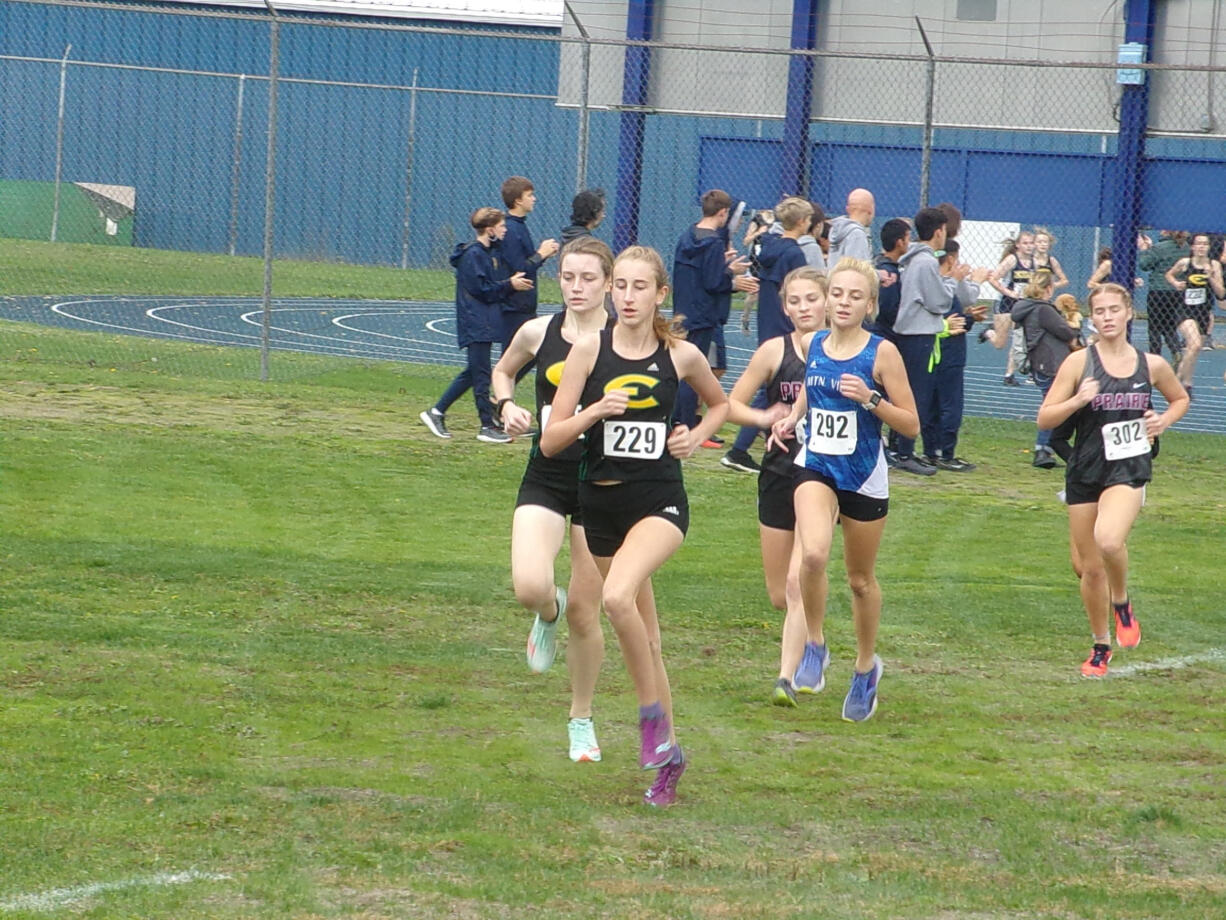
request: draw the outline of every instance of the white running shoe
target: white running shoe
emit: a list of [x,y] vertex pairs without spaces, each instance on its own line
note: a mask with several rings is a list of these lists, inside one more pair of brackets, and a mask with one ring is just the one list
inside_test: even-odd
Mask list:
[[569,751],[570,759],[574,762],[601,762],[601,751],[596,738],[592,718],[587,718],[572,718],[568,721]]
[[564,587],[557,586],[555,596],[557,614],[554,620],[547,622],[536,616],[527,641],[526,657],[529,668],[535,673],[542,673],[551,667],[556,655],[556,629],[565,612],[567,597]]

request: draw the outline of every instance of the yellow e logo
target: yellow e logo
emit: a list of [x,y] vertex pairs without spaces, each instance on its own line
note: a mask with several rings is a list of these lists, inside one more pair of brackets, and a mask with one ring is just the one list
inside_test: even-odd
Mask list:
[[659,401],[649,393],[661,382],[657,379],[644,374],[632,373],[619,376],[609,381],[604,388],[604,392],[608,393],[614,390],[622,390],[627,392],[630,397],[626,408],[633,409],[645,409],[659,406]]
[[564,361],[560,361],[548,367],[545,371],[546,378],[554,387],[558,387],[560,384],[564,367]]

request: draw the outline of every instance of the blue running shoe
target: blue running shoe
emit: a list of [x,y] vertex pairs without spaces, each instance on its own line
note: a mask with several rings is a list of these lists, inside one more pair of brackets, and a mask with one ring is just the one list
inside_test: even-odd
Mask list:
[[883,665],[879,657],[875,655],[872,668],[866,673],[861,673],[854,670],[849,691],[844,701],[842,717],[845,721],[860,722],[867,720],[874,714],[877,707],[877,690],[883,669]]
[[802,660],[794,675],[793,684],[796,690],[803,693],[815,694],[824,689],[825,681],[825,672],[830,660],[830,655],[826,645],[812,642],[806,642]]

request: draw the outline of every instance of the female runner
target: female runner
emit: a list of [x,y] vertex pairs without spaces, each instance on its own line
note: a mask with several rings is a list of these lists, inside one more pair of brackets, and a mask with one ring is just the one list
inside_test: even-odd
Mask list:
[[[527,662],[532,671],[542,673],[552,665],[556,651],[556,626],[564,613],[570,630],[567,663],[573,695],[568,726],[570,757],[575,762],[595,762],[602,759],[592,720],[592,703],[605,645],[599,619],[600,577],[586,545],[578,499],[579,447],[571,448],[556,457],[544,457],[535,438],[518,495],[512,526],[512,581],[518,602],[536,615],[527,643]],[[520,328],[492,373],[492,389],[505,430],[512,437],[526,435],[533,426],[532,412],[515,404],[513,397],[518,372],[535,360],[539,363],[536,378],[537,419],[541,425],[548,417],[562,368],[575,340],[604,328],[609,318],[603,304],[612,283],[613,255],[607,245],[590,235],[568,243],[561,255],[559,277],[566,304],[562,313],[534,318]],[[554,584],[554,564],[567,532],[566,517],[570,516],[571,575],[568,590]]]
[[997,305],[993,328],[985,331],[979,336],[979,341],[990,341],[998,350],[1009,346],[1004,383],[1011,386],[1020,385],[1015,376],[1015,371],[1024,373],[1025,354],[1020,334],[1015,335],[1011,314],[1014,303],[1021,298],[1035,268],[1034,256],[1035,242],[1034,234],[1022,231],[1015,240],[1007,241],[1001,261],[989,277],[989,283],[1002,295]]
[[[796,691],[819,693],[821,671],[828,656],[824,646],[810,639],[799,589],[799,544],[794,540],[795,520],[792,498],[795,457],[801,445],[794,439],[783,445],[773,444],[764,455],[758,482],[758,511],[762,561],[768,595],[776,610],[786,610],[782,634],[780,672],[773,691],[773,701],[780,706],[797,706]],[[809,266],[790,271],[781,284],[782,305],[795,330],[788,335],[771,338],[758,348],[730,394],[730,422],[769,430],[775,421],[786,416],[804,386],[805,350],[803,337],[825,326],[826,273]],[[753,409],[749,402],[765,387],[768,409]]]
[[1165,279],[1182,299],[1183,310],[1178,329],[1185,343],[1185,348],[1177,369],[1177,376],[1191,398],[1194,371],[1203,342],[1210,339],[1214,298],[1226,300],[1226,294],[1221,263],[1209,257],[1210,239],[1209,234],[1197,233],[1191,237],[1190,254],[1174,263],[1165,273]]
[[[613,298],[618,320],[614,326],[577,341],[567,361],[540,444],[547,457],[557,455],[584,434],[579,493],[588,545],[604,580],[602,602],[617,635],[639,702],[642,768],[661,770],[643,800],[654,807],[671,805],[686,762],[673,730],[671,695],[661,650],[657,613],[636,603],[636,599],[655,571],[681,546],[688,526],[689,511],[680,465],[727,417],[727,399],[702,352],[679,337],[659,310],[668,292],[667,275],[658,252],[634,245],[619,255],[613,270]],[[709,409],[695,429],[670,425],[680,380],[688,382]]]
[[[1067,464],[1065,498],[1067,502],[1074,566],[1079,571],[1081,596],[1091,627],[1093,649],[1081,668],[1083,677],[1103,677],[1112,658],[1109,618],[1114,611],[1117,646],[1129,649],[1139,644],[1141,633],[1127,590],[1128,558],[1126,540],[1144,501],[1145,484],[1151,479],[1152,441],[1185,414],[1190,401],[1171,368],[1161,356],[1142,353],[1127,341],[1127,327],[1133,316],[1131,296],[1124,287],[1110,282],[1099,287],[1089,297],[1090,318],[1099,336],[1098,342],[1065,358],[1039,410],[1038,427],[1053,428],[1071,417],[1075,425],[1075,442]],[[1155,384],[1168,403],[1166,411],[1158,415],[1152,408],[1151,393]]]
[[875,714],[882,663],[874,650],[881,609],[881,591],[875,575],[875,564],[888,510],[888,472],[879,432],[883,422],[907,438],[919,435],[919,418],[901,357],[895,345],[863,329],[862,322],[875,311],[879,281],[871,263],[846,258],[839,261],[830,276],[827,303],[828,330],[813,334],[808,345],[804,388],[788,416],[773,425],[772,442],[794,438],[800,418],[807,418],[807,428],[796,465],[794,500],[796,527],[801,549],[800,587],[811,634],[821,646],[828,589],[827,569],[836,520],[842,522],[845,558],[857,641],[857,658],[842,713],[845,721],[862,722]]

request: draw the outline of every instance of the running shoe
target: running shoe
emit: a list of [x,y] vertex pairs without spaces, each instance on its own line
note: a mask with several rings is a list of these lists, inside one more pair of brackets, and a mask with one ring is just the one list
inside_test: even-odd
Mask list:
[[480,430],[477,436],[478,440],[488,443],[492,443],[501,444],[510,443],[512,439],[504,430],[493,426],[484,426]]
[[664,714],[656,717],[640,717],[641,742],[640,767],[645,770],[662,768],[671,760],[673,747],[670,737],[670,722]]
[[826,645],[808,641],[805,646],[801,662],[794,675],[793,683],[797,691],[814,695],[824,689],[825,681],[825,671],[830,659],[830,655]]
[[923,476],[928,476],[935,475],[937,471],[936,467],[924,463],[914,456],[909,456],[905,457],[899,456],[893,468],[901,471]]
[[775,706],[796,708],[798,704],[795,690],[791,682],[786,678],[779,678],[775,683],[772,694],[772,702]]
[[527,641],[526,657],[529,668],[535,673],[541,673],[549,669],[553,663],[556,653],[556,628],[565,611],[568,597],[564,588],[557,586],[555,592],[557,615],[552,621],[544,621],[537,613]]
[[573,762],[601,762],[601,751],[596,738],[592,718],[586,718],[572,718],[568,720],[569,756]]
[[716,449],[721,448],[725,445],[725,440],[719,436],[712,435],[712,436],[703,441],[701,447],[709,449]]
[[668,762],[660,768],[655,780],[644,796],[644,803],[649,806],[662,808],[674,804],[676,797],[676,790],[677,784],[688,765],[681,748],[677,746]]
[[1116,645],[1122,648],[1134,648],[1138,646],[1141,638],[1141,628],[1133,612],[1131,601],[1127,600],[1122,606],[1113,604],[1116,627]]
[[748,473],[755,473],[760,472],[760,466],[747,452],[733,448],[727,452],[720,462],[724,467]]
[[419,414],[419,418],[428,429],[437,437],[444,439],[450,439],[452,436],[446,428],[444,413],[438,411],[437,408],[432,408],[427,411],[424,411]]
[[976,469],[976,465],[962,458],[951,458],[939,457],[935,459],[935,464],[938,469],[955,472],[969,472]]
[[1081,673],[1083,677],[1092,678],[1100,678],[1106,676],[1109,663],[1112,657],[1110,645],[1095,643],[1091,655],[1081,666]]
[[872,667],[866,674],[853,670],[851,685],[843,704],[842,717],[845,721],[856,722],[866,721],[874,714],[877,707],[877,691],[884,664],[875,654]]

